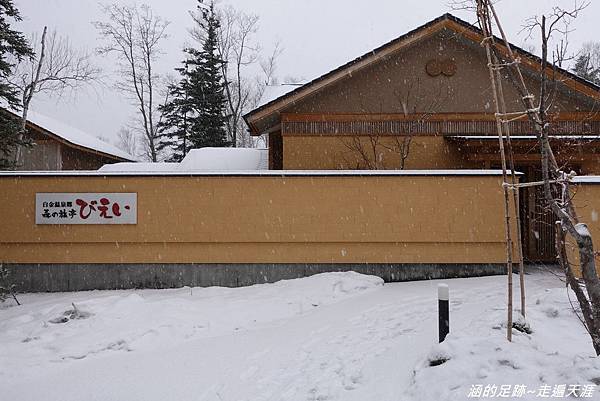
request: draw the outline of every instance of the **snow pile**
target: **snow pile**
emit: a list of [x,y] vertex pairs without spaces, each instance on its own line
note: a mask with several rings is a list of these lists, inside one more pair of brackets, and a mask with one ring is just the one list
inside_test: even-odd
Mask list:
[[133,162],[122,162],[120,163],[106,164],[101,167],[98,171],[103,172],[161,172],[176,171],[179,165],[180,164],[174,163],[164,163],[142,162],[137,163]]
[[222,170],[226,171],[237,170],[261,170],[268,169],[268,162],[265,164],[268,159],[268,149],[242,148],[214,148],[208,147],[206,148],[194,149],[190,151],[182,161],[179,167],[180,170],[187,171]]
[[192,149],[180,163],[117,163],[104,165],[97,171],[104,172],[127,172],[131,173],[156,172],[186,173],[200,171],[247,171],[268,170],[268,149],[246,148],[217,148],[205,147],[207,148]]
[[[450,335],[442,345],[437,345],[437,280],[385,284],[379,278],[352,273],[333,273],[243,288],[186,288],[174,290],[106,291],[54,294],[22,294],[22,307],[0,306],[0,379],[3,399],[24,401],[137,400],[151,401],[180,400],[220,401],[225,400],[280,401],[315,400],[342,401],[471,400],[467,397],[472,386],[496,386],[496,400],[502,385],[526,386],[534,392],[547,385],[552,392],[555,386],[579,385],[582,392],[587,384],[600,382],[600,367],[588,337],[571,308],[563,283],[550,273],[527,274],[528,318],[532,331],[530,335],[515,331],[513,344],[505,342],[505,276],[444,280],[450,289]],[[533,400],[534,393],[505,399]],[[515,300],[520,298],[516,287]],[[593,395],[598,400],[598,388]]]
[[381,278],[351,272],[322,274],[302,279],[282,281],[273,284],[239,288],[186,288],[173,290],[101,291],[54,295],[33,294],[24,298],[23,307],[8,308],[0,311],[0,388],[22,376],[23,369],[40,374],[51,364],[73,360],[80,360],[113,351],[141,351],[159,348],[191,339],[228,335],[240,331],[249,330],[258,325],[309,313],[321,306],[329,305],[383,286]]
[[[574,314],[568,301],[565,289],[552,289],[536,300],[535,306],[529,308],[528,319],[533,332],[528,334],[513,329],[513,343],[508,343],[505,338],[506,328],[505,311],[498,310],[476,316],[467,329],[450,334],[444,343],[435,345],[415,369],[412,385],[406,392],[406,400],[464,400],[476,398],[505,398],[525,400],[536,400],[540,398],[566,397],[570,392],[581,398],[600,398],[600,389],[596,388],[600,381],[600,358],[593,356],[589,339],[581,335],[582,326]],[[523,319],[515,309],[514,319]]]

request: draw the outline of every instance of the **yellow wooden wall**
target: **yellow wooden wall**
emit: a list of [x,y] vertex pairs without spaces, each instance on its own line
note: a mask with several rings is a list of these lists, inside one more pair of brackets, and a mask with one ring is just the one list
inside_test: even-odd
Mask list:
[[[579,184],[574,186],[575,193],[574,200],[577,213],[581,223],[585,223],[588,227],[593,239],[595,252],[599,251],[600,241],[600,184]],[[578,252],[576,244],[572,237],[567,236],[567,248],[569,260],[575,268],[577,274],[580,274]],[[596,262],[597,271],[600,273],[600,261],[597,257]]]
[[[416,176],[410,175],[376,176],[217,176],[172,177],[166,176],[22,176],[0,175],[0,262],[19,263],[352,263],[503,263],[505,259],[502,195],[499,176]],[[35,192],[136,192],[138,196],[138,225],[34,225]]]
[[[365,168],[363,158],[356,150],[354,141],[358,140],[362,141],[361,148],[369,152],[368,157],[373,160],[368,136],[356,137],[341,135],[283,135],[283,168],[292,170],[313,169],[355,169]],[[410,146],[410,151],[406,162],[405,169],[447,169],[482,168],[482,163],[471,163],[445,140],[443,136],[413,136]],[[384,166],[389,169],[398,169],[400,162],[399,152],[389,151],[394,145],[393,138],[382,136],[376,151]]]

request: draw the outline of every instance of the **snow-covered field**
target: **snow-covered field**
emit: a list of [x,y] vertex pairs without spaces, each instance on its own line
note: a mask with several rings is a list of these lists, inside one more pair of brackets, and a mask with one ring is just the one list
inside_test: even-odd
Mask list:
[[[328,273],[307,278],[237,289],[201,288],[170,290],[116,291],[21,295],[22,307],[12,307],[8,301],[0,309],[0,399],[9,400],[79,401],[84,400],[214,400],[218,401],[265,400],[463,400],[482,391],[478,398],[499,398],[501,389],[513,391],[525,384],[525,393],[512,399],[539,399],[541,392],[555,393],[574,391],[582,397],[600,399],[600,390],[592,386],[600,381],[600,359],[595,357],[586,333],[572,311],[563,283],[551,274],[538,271],[527,276],[529,319],[533,332],[530,336],[515,331],[513,344],[504,341],[505,280],[504,276],[447,280],[451,294],[451,334],[443,345],[437,345],[437,285],[440,281],[383,284],[379,278],[351,273]],[[449,360],[438,366],[429,366],[429,360],[441,357]]]

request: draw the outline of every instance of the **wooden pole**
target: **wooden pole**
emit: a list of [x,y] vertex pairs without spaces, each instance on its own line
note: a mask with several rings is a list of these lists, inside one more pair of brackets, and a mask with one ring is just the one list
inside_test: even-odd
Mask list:
[[512,315],[513,301],[513,281],[512,277],[513,259],[513,249],[511,228],[510,205],[508,183],[507,166],[504,146],[503,129],[502,125],[503,123],[501,107],[494,68],[498,64],[493,58],[490,44],[493,40],[491,19],[489,15],[489,11],[486,0],[479,0],[477,6],[477,13],[483,34],[484,38],[482,43],[485,48],[495,109],[496,125],[498,136],[502,170],[503,187],[505,218],[505,233],[506,245],[507,267],[507,340],[512,342],[512,331],[513,319]]
[[[515,170],[514,155],[512,145],[510,127],[503,119],[504,137],[506,138],[509,167],[511,171],[510,176],[513,201],[513,205],[515,213],[517,241],[516,246],[519,265],[520,297],[520,311],[522,316],[525,317],[525,292],[524,269],[523,251],[522,242],[522,230],[520,212],[519,188],[514,186],[518,183]],[[507,111],[502,82],[502,78],[500,72],[500,68],[496,68],[495,72],[498,88],[498,92],[502,114],[506,115]],[[492,57],[496,65],[500,65],[500,61],[493,52]]]

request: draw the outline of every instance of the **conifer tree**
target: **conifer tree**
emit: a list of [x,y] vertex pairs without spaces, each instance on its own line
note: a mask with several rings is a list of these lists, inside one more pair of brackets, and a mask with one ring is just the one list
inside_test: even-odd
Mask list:
[[218,34],[220,23],[215,11],[213,2],[208,6],[204,6],[201,0],[199,0],[202,18],[199,22],[204,33],[203,44],[201,52],[190,48],[188,51],[194,61],[194,69],[190,77],[190,96],[196,116],[191,120],[191,129],[190,140],[194,148],[205,147],[226,147],[231,145],[227,138],[225,126],[227,118],[226,111],[226,99],[224,91],[224,80],[221,72],[224,61],[218,56],[217,46]]
[[[21,19],[19,11],[14,5],[12,0],[0,0],[0,101],[3,106],[7,106],[14,110],[20,109],[20,102],[18,98],[19,93],[15,87],[9,83],[9,79],[12,74],[15,63],[27,57],[33,56],[33,52],[23,34],[15,30],[11,29],[8,19],[15,21],[20,21]],[[20,126],[19,122],[7,113],[0,114],[0,168],[7,168],[13,165],[14,158],[11,156],[18,146],[23,146],[28,144],[27,139],[20,139]]]
[[190,48],[185,49],[185,59],[182,67],[176,69],[180,76],[180,80],[168,86],[168,101],[159,108],[162,114],[162,121],[159,126],[160,138],[161,143],[159,149],[169,149],[170,157],[166,160],[177,162],[182,160],[190,149],[205,147],[226,147],[231,145],[227,138],[226,125],[227,116],[226,111],[225,83],[222,74],[222,66],[223,62],[218,55],[217,45],[219,25],[219,20],[215,13],[213,4],[206,6],[199,0],[202,19],[195,20],[199,25],[199,29],[203,32],[201,50]]
[[592,62],[591,58],[591,54],[587,53],[583,53],[576,58],[574,67],[573,68],[573,72],[577,75],[587,80],[596,84],[596,85],[600,85],[600,67],[595,67]]
[[[183,63],[183,67],[175,69],[181,75],[181,79],[175,83],[171,83],[168,87],[168,101],[158,108],[162,115],[162,120],[158,126],[159,133],[158,138],[159,143],[158,148],[159,152],[168,148],[169,157],[165,161],[172,162],[180,162],[186,155],[189,151],[192,145],[189,139],[191,126],[190,121],[193,116],[193,109],[191,100],[189,95],[190,89],[190,70],[189,65],[190,61],[186,59]],[[184,52],[188,53],[187,48]]]

